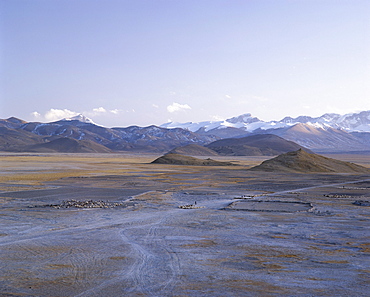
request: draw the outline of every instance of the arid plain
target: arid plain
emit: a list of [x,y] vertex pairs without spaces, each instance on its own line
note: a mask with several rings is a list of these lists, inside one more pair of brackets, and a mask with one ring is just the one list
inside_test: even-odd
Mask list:
[[[363,174],[300,174],[256,172],[246,170],[268,158],[260,157],[211,157],[218,160],[231,161],[241,166],[186,166],[150,164],[157,156],[112,154],[31,154],[2,153],[0,157],[1,166],[0,181],[0,296],[367,296],[370,289],[370,237],[369,224],[370,176]],[[370,155],[333,155],[332,157],[370,167]],[[191,206],[184,209],[179,206]]]

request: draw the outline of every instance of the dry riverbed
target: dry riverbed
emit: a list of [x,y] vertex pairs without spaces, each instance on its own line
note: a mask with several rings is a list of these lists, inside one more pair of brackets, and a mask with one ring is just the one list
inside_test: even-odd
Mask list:
[[[341,174],[289,174],[249,172],[247,168],[262,160],[254,158],[240,157],[235,161],[244,166],[216,167],[161,165],[148,164],[157,156],[45,154],[2,154],[0,180],[0,296],[231,296],[367,296],[370,289],[370,243],[369,238],[370,206],[365,202],[370,200],[370,176]],[[361,158],[356,154],[356,161],[361,165]],[[363,165],[368,166],[365,156]]]

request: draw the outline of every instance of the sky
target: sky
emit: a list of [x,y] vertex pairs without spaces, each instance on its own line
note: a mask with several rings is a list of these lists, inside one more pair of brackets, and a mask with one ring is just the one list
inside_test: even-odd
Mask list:
[[132,0],[0,0],[0,118],[17,117],[27,121],[50,122],[82,113],[97,123],[109,127],[160,125],[169,121],[179,122],[221,120],[247,113],[266,121],[302,115],[319,116],[325,113],[349,113],[370,109],[370,0]]

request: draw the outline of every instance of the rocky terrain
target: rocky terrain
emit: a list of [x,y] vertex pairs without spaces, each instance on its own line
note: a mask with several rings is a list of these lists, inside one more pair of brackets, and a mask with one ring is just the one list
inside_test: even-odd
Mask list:
[[32,207],[49,207],[58,209],[63,208],[67,209],[70,208],[88,209],[93,208],[110,208],[121,207],[125,206],[125,204],[121,202],[111,202],[99,200],[98,201],[90,200],[79,201],[74,199],[71,200],[63,201],[59,204],[49,204],[34,206],[29,206]]

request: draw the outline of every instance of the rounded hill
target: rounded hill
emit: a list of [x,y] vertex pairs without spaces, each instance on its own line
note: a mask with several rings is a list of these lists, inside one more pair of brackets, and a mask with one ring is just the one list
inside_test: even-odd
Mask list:
[[264,161],[259,165],[252,168],[249,170],[276,172],[289,172],[312,173],[370,173],[370,169],[356,164],[325,157],[317,154],[308,153],[301,149],[283,154],[282,154],[272,159]]
[[189,156],[185,156],[180,154],[170,153],[163,155],[150,163],[157,164],[165,164],[182,165],[203,166],[230,166],[235,165],[235,164],[228,162],[223,162],[210,159],[205,159],[205,160]]

